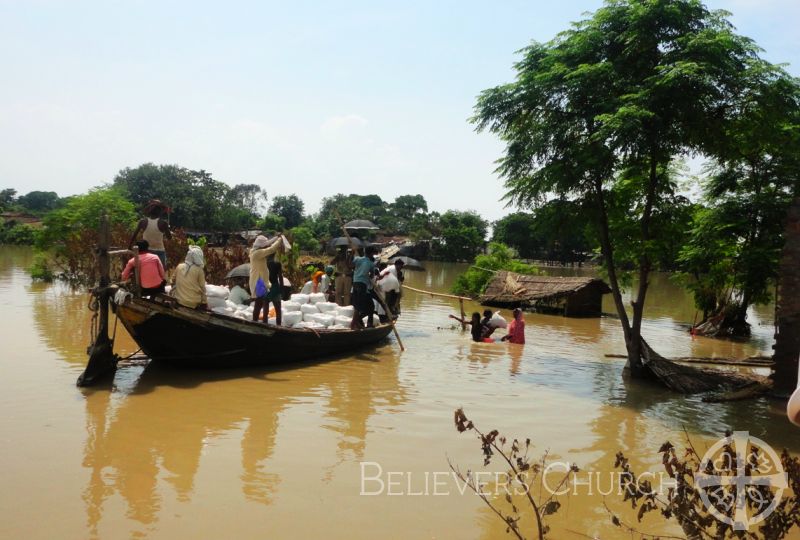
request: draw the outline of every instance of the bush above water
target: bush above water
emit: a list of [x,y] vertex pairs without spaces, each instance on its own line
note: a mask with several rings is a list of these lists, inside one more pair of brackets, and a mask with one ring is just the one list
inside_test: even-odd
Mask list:
[[534,266],[523,263],[513,258],[514,252],[506,245],[501,243],[493,242],[489,244],[489,253],[477,256],[469,269],[458,277],[452,288],[452,293],[476,297],[484,292],[489,282],[496,272],[504,270],[522,274],[534,275],[541,273]]

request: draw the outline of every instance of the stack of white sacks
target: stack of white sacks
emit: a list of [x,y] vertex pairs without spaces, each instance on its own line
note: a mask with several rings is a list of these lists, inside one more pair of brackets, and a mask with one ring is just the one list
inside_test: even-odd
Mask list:
[[[325,295],[321,293],[311,294],[293,294],[289,301],[282,302],[282,326],[297,328],[328,329],[349,329],[354,312],[352,306],[339,306],[334,303],[325,301]],[[253,310],[252,304],[247,306],[236,304],[228,300],[229,288],[222,286],[206,285],[206,291],[209,307],[213,312],[246,320],[252,320]],[[275,318],[269,318],[268,323],[272,325],[277,324]]]
[[238,304],[228,300],[229,290],[227,286],[218,286],[207,284],[206,289],[207,302],[208,306],[213,312],[225,315],[236,317],[245,320],[252,320],[253,308],[252,304],[247,306]]
[[325,295],[321,293],[313,293],[311,294],[293,294],[288,302],[282,303],[282,322],[284,326],[298,328],[325,329],[349,329],[351,320],[353,316],[353,306],[347,306],[343,307],[325,300]]

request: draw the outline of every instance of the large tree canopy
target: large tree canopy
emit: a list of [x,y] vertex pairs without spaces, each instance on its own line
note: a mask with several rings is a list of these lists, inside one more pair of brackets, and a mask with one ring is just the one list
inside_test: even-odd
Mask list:
[[[719,149],[709,142],[725,137],[725,130],[740,113],[734,106],[743,88],[751,84],[754,70],[763,64],[752,41],[736,34],[722,12],[711,12],[698,0],[611,0],[588,18],[577,23],[546,44],[535,43],[522,50],[523,59],[515,64],[517,79],[512,83],[487,90],[479,96],[474,119],[478,129],[497,133],[507,144],[498,171],[506,181],[508,201],[524,208],[539,206],[552,197],[580,200],[597,231],[628,351],[628,367],[634,375],[644,374],[641,358],[641,326],[650,272],[657,257],[656,216],[675,195],[669,167],[674,159],[688,152],[715,153]],[[632,253],[639,276],[630,318],[622,299],[614,253],[621,241]],[[627,203],[624,214],[636,227],[615,228],[610,219],[619,214],[619,202]],[[615,184],[625,197],[612,197]],[[609,202],[617,206],[616,212],[609,213]]]
[[172,224],[176,226],[205,230],[231,230],[249,228],[255,225],[261,207],[266,196],[257,185],[239,185],[233,188],[227,184],[213,178],[211,174],[203,170],[196,171],[173,165],[156,165],[148,163],[138,167],[123,169],[116,177],[113,184],[122,190],[138,209],[142,209],[150,199],[160,199],[172,208],[170,219]]
[[767,303],[772,297],[771,284],[777,277],[779,254],[784,242],[783,225],[789,206],[794,197],[800,196],[800,84],[775,66],[758,65],[749,71],[748,85],[744,85],[735,103],[739,114],[732,118],[722,139],[714,141],[717,153],[704,187],[705,205],[696,215],[690,241],[685,246],[680,257],[697,305],[708,316],[722,314],[723,320],[716,331],[718,335],[748,335],[747,310],[752,303]]
[[304,216],[304,203],[297,195],[292,194],[287,196],[279,195],[274,197],[269,208],[269,213],[284,218],[285,227],[290,229],[298,226],[303,222]]
[[58,208],[61,200],[57,194],[57,193],[51,191],[47,192],[43,191],[33,191],[17,198],[17,204],[27,210],[34,212],[46,212]]
[[456,261],[460,260],[471,261],[483,249],[489,223],[473,211],[456,211],[450,210],[441,215],[439,219],[440,237],[434,247],[436,255],[444,259]]

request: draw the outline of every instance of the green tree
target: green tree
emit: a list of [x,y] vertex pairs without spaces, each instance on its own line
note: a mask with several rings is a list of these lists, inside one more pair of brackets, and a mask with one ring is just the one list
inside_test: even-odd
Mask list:
[[7,188],[0,191],[0,209],[5,210],[11,207],[15,203],[17,191],[11,188]]
[[488,254],[481,254],[476,257],[472,266],[458,277],[453,285],[452,290],[455,294],[476,297],[483,293],[494,275],[493,271],[506,270],[521,274],[535,275],[540,272],[534,267],[514,259],[512,250],[504,244],[497,242],[489,243]]
[[428,207],[426,199],[420,194],[414,195],[406,195],[398,196],[391,205],[391,211],[396,217],[409,220],[418,215],[427,213]]
[[28,225],[19,223],[12,225],[0,226],[0,244],[21,245],[33,245],[36,237],[36,229]]
[[91,189],[88,193],[68,198],[64,206],[47,214],[43,220],[43,228],[37,240],[39,249],[58,248],[67,240],[77,238],[86,230],[95,231],[104,212],[108,213],[111,224],[119,224],[128,225],[136,220],[136,213],[132,204],[119,189],[111,187]]
[[283,216],[272,213],[267,213],[264,218],[261,224],[261,229],[268,231],[280,232],[286,229],[286,221]]
[[290,235],[294,244],[302,251],[319,252],[321,245],[319,240],[312,230],[302,226],[291,228]]
[[316,228],[315,233],[321,236],[329,238],[343,235],[341,228],[340,223],[337,217],[337,211],[344,223],[356,219],[372,219],[372,212],[363,206],[361,202],[361,196],[357,195],[345,195],[340,193],[329,197],[323,198],[320,210],[315,219]]
[[260,215],[264,210],[267,200],[267,194],[258,184],[238,184],[229,190],[226,197],[228,202],[237,208],[245,211],[253,215]]
[[724,315],[717,336],[748,336],[747,310],[753,303],[768,303],[772,298],[770,284],[776,279],[780,251],[784,242],[784,220],[792,199],[800,195],[800,84],[779,68],[758,62],[748,72],[749,78],[734,102],[739,113],[726,126],[726,137],[716,141],[716,158],[704,187],[704,206],[696,215],[691,237],[681,253],[687,285],[694,294],[696,304],[704,313],[704,318],[719,314]]
[[292,194],[287,196],[279,195],[273,198],[273,201],[269,208],[269,213],[283,217],[286,227],[291,229],[298,226],[303,222],[304,216],[304,203],[297,195]]
[[[508,201],[524,208],[541,206],[551,196],[579,201],[596,224],[603,257],[629,355],[626,366],[634,376],[644,376],[647,371],[641,360],[641,327],[650,274],[654,266],[654,211],[672,191],[668,170],[673,159],[687,151],[712,151],[707,142],[721,136],[726,114],[733,114],[731,107],[749,65],[757,59],[754,43],[734,33],[723,12],[711,12],[697,0],[611,0],[591,16],[579,22],[547,44],[534,43],[523,50],[523,59],[515,65],[518,75],[516,82],[484,91],[478,99],[474,121],[479,129],[496,133],[508,144],[498,170],[505,179]],[[632,237],[621,239],[611,228],[609,208],[610,189],[618,181],[630,192],[629,219],[635,220],[635,230],[625,227]],[[616,259],[620,244],[630,250],[639,276],[630,317],[622,298]]]
[[520,257],[527,258],[535,258],[537,254],[543,247],[539,239],[534,237],[532,233],[535,219],[532,213],[520,212],[516,212],[503,217],[493,224],[493,241],[507,245],[516,250]]
[[415,195],[402,195],[397,197],[388,207],[382,226],[387,232],[395,234],[410,234],[413,230],[418,236],[425,227],[425,223],[427,216],[428,207],[427,202],[421,194]]
[[137,208],[142,209],[150,199],[159,199],[171,207],[170,220],[172,226],[210,231],[221,230],[235,230],[254,226],[258,218],[256,214],[265,198],[265,193],[255,184],[241,184],[232,189],[225,183],[213,178],[211,174],[203,170],[196,171],[173,165],[156,165],[149,163],[137,167],[124,169],[115,177],[113,185],[121,189]]
[[475,211],[458,211],[450,210],[441,215],[439,225],[441,229],[439,242],[435,249],[436,255],[442,259],[455,261],[462,260],[473,260],[479,251],[483,248],[488,228],[488,222],[480,217]]
[[59,206],[60,199],[56,192],[33,191],[21,196],[17,200],[17,204],[29,211],[36,213],[44,213],[53,210]]

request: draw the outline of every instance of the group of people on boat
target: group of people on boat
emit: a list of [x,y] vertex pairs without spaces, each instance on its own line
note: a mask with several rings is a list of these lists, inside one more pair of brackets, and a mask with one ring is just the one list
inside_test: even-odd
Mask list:
[[374,326],[376,314],[380,322],[385,323],[391,319],[396,320],[400,313],[400,300],[404,275],[403,271],[404,263],[401,259],[391,264],[375,261],[376,251],[374,247],[356,248],[355,252],[344,246],[338,249],[335,256],[326,268],[326,277],[334,279],[326,283],[326,289],[319,292],[327,292],[329,299],[342,306],[353,305],[355,313],[351,325],[352,330]]
[[[324,293],[328,299],[342,306],[353,305],[354,313],[350,327],[356,329],[375,326],[375,315],[384,323],[397,318],[400,312],[401,285],[404,279],[402,259],[392,264],[376,263],[374,247],[368,246],[354,251],[341,247],[327,266],[317,263],[309,281],[302,290],[307,293]],[[289,244],[281,234],[271,239],[259,234],[255,239],[249,251],[249,278],[234,278],[228,299],[237,304],[253,304],[253,321],[265,320],[271,304],[274,311],[276,324],[280,326],[282,321],[281,304],[291,291],[285,284],[281,262],[275,258]],[[166,291],[167,279],[165,270],[167,263],[164,239],[171,239],[171,231],[163,215],[167,208],[162,202],[153,200],[144,209],[145,216],[138,224],[131,238],[129,248],[136,244],[139,254],[127,262],[121,276],[124,281],[130,279],[138,260],[138,273],[142,296],[149,297]],[[204,267],[205,263],[202,248],[190,244],[184,261],[175,268],[170,293],[181,306],[207,310],[208,304]],[[135,241],[141,232],[142,240]]]

